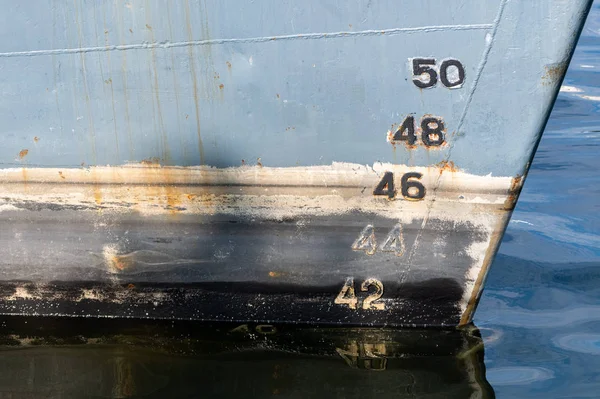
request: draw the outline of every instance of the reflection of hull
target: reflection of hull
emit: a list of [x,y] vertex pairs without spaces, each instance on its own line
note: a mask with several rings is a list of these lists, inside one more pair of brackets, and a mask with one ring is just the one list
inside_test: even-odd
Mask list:
[[[367,2],[332,10],[313,0],[289,8],[284,1],[267,10],[253,4],[188,2],[169,6],[164,19],[162,5],[57,5],[43,12],[45,5],[26,13],[14,5],[14,38],[23,26],[35,26],[40,48],[29,48],[29,41],[15,43],[11,51],[0,53],[12,116],[0,114],[7,138],[0,149],[0,314],[17,314],[190,319],[225,321],[274,321],[423,326],[453,326],[470,322],[485,278],[514,205],[591,1],[585,0],[566,2],[489,0],[461,2],[468,15],[447,13],[433,6],[405,2],[402,13],[390,13],[397,1]],[[52,12],[62,17],[65,32],[45,22]],[[17,92],[27,93],[24,104]]]
[[322,397],[333,394],[344,397],[370,397],[376,391],[379,397],[444,397],[493,398],[493,392],[486,380],[483,361],[483,344],[476,328],[463,331],[295,328],[275,325],[222,325],[211,327],[182,322],[149,322],[144,324],[111,320],[78,320],[66,322],[51,318],[46,320],[3,318],[0,341],[4,345],[0,350],[0,383],[4,393],[78,397],[91,392],[99,396],[122,397],[152,395],[159,397],[186,397],[201,392],[208,397],[265,397],[273,395],[299,397]]

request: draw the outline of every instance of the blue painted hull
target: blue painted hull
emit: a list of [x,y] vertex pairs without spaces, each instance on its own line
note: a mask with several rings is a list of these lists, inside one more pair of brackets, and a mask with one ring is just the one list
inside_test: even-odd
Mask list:
[[87,1],[64,4],[38,0],[27,6],[7,3],[1,53],[3,99],[0,168],[0,313],[49,315],[416,326],[457,326],[471,320],[490,265],[514,207],[591,2],[587,0],[563,2],[499,0],[417,4],[410,2],[281,2],[267,6],[250,2],[185,1],[180,3]]

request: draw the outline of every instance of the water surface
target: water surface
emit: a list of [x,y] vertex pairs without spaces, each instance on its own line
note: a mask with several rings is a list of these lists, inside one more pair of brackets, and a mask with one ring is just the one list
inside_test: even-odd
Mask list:
[[487,377],[499,398],[600,398],[600,234],[600,40],[600,1],[596,1],[589,16],[563,85],[537,152],[521,196],[491,270],[475,320],[485,339],[485,363],[487,367]]

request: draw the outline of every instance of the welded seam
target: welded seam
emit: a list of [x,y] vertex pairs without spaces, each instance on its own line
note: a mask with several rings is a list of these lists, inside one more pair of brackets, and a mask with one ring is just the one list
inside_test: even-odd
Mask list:
[[[502,0],[498,12],[494,21],[493,25],[487,25],[491,28],[493,28],[491,38],[488,43],[487,43],[473,83],[473,87],[470,92],[456,131],[458,133],[465,119],[480,79],[489,57],[503,13],[508,0]],[[417,233],[407,261],[408,267],[403,273],[400,280],[400,286],[404,283],[410,271],[412,260],[418,249],[419,242],[420,238],[432,211],[433,206],[435,202],[435,195],[439,187],[441,180],[441,172],[434,185],[432,200],[428,203],[427,212],[423,220],[421,227]],[[451,144],[445,159],[447,162],[450,158],[453,146]]]
[[391,36],[406,33],[426,33],[448,31],[484,30],[492,28],[494,24],[470,24],[466,25],[446,25],[405,28],[395,28],[379,30],[348,31],[317,33],[311,33],[287,35],[244,38],[214,39],[208,40],[196,40],[176,42],[163,41],[159,42],[104,46],[38,50],[7,52],[0,52],[0,58],[23,57],[69,54],[133,50],[156,49],[164,49],[195,46],[207,46],[223,44],[234,44],[245,43],[252,44],[276,41],[328,39],[352,37],[366,37],[386,35]]
[[491,38],[484,49],[484,53],[475,76],[472,89],[471,90],[468,97],[456,130],[458,135],[463,124],[472,101],[480,79],[482,75],[489,58],[490,53],[494,43],[499,25],[506,5],[508,0],[503,0],[495,20],[493,24],[493,28]]

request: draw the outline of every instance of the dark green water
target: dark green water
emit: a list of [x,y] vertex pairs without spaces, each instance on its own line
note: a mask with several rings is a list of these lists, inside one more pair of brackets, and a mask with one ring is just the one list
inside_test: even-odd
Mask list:
[[273,397],[296,398],[447,398],[493,398],[493,391],[484,378],[483,343],[475,328],[462,331],[355,329],[300,328],[287,326],[233,325],[206,326],[197,323],[148,321],[144,322],[89,319],[64,320],[31,318],[3,318],[0,332],[0,398],[112,398],[266,398]]

